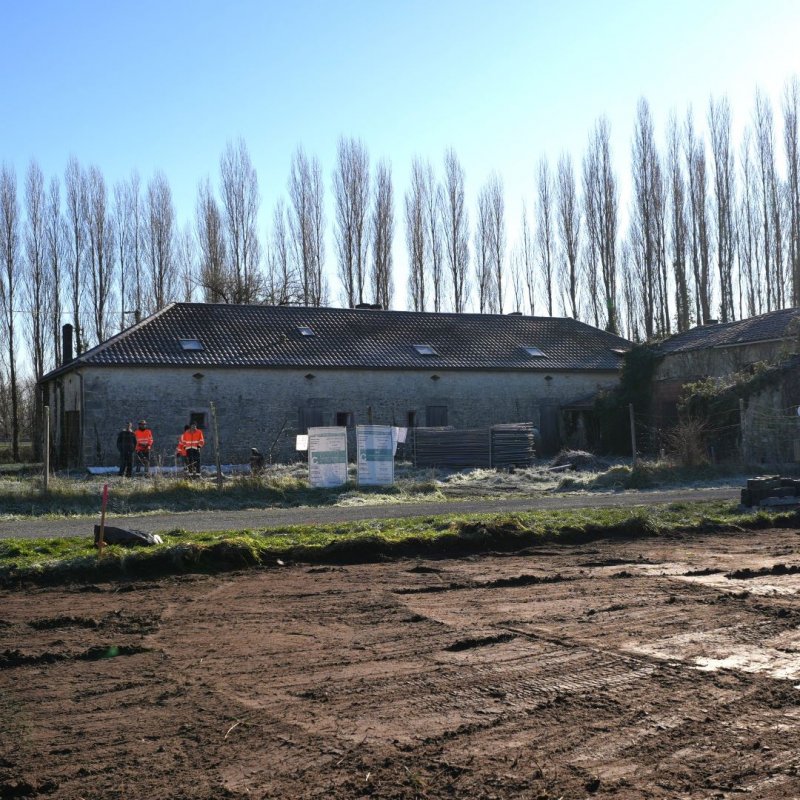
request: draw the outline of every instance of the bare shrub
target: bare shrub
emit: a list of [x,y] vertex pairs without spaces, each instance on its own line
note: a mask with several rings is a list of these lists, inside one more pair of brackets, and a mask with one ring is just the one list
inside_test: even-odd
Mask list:
[[668,452],[676,458],[683,467],[694,467],[708,464],[708,458],[705,445],[707,429],[706,423],[697,419],[687,418],[677,423],[665,436]]

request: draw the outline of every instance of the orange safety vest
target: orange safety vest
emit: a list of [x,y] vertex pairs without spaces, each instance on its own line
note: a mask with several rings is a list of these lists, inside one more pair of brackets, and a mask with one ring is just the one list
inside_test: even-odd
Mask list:
[[190,430],[184,432],[181,438],[181,442],[185,450],[186,449],[200,449],[205,445],[203,432],[198,429],[194,431]]
[[179,457],[186,457],[186,449],[183,440],[182,435],[179,439],[176,449],[176,455]]
[[139,452],[151,449],[154,443],[152,431],[149,429],[140,430],[138,427],[134,432],[136,439],[136,451]]

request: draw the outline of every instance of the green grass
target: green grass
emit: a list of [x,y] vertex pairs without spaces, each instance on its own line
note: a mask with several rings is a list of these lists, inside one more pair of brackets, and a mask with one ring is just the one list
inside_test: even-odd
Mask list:
[[547,542],[576,543],[598,538],[655,536],[675,532],[736,531],[769,527],[800,525],[800,517],[796,512],[741,515],[731,503],[708,502],[671,504],[630,509],[614,508],[532,512],[520,514],[466,516],[454,515],[366,521],[336,525],[287,527],[280,529],[249,530],[190,533],[175,529],[163,535],[165,544],[148,548],[127,549],[117,546],[107,547],[100,559],[89,538],[15,539],[0,541],[0,585],[11,587],[37,583],[131,579],[189,572],[211,572],[275,564],[278,560],[312,563],[355,563],[410,556],[433,557],[492,551],[510,551]]

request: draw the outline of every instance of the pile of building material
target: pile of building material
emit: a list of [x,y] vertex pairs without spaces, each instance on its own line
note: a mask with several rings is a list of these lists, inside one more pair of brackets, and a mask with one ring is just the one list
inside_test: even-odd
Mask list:
[[800,479],[777,476],[762,476],[747,480],[747,488],[741,490],[741,504],[747,507],[788,506],[800,504]]
[[490,428],[471,429],[437,428],[416,428],[413,432],[413,454],[415,466],[455,468],[474,467],[498,467],[502,468],[530,466],[535,456],[534,439],[534,427],[532,423],[499,424]]
[[491,427],[491,467],[517,467],[530,466],[535,456],[534,427],[532,423],[514,423],[510,424],[499,424]]

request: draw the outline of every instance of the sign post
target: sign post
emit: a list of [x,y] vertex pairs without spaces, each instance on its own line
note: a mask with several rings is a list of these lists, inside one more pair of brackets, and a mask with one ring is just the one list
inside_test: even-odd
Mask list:
[[101,515],[98,539],[98,559],[102,556],[103,549],[105,545],[104,538],[105,519],[108,496],[108,484],[104,484],[103,486],[101,510]]
[[347,429],[343,427],[318,427],[308,429],[308,446],[309,482],[312,487],[334,487],[344,485],[347,481]]
[[391,426],[381,425],[358,425],[356,429],[358,456],[358,485],[392,485],[394,481],[394,459],[395,437],[394,430]]

